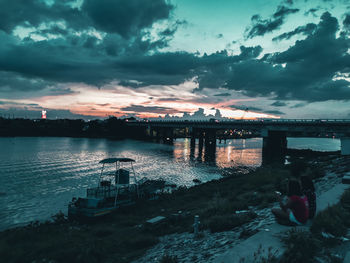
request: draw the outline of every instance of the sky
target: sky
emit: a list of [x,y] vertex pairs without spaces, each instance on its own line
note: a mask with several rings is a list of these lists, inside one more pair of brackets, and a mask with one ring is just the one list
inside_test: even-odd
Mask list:
[[42,110],[47,110],[47,118],[82,118],[86,119],[134,116],[141,118],[163,117],[174,118],[214,115],[230,118],[295,118],[350,119],[350,0],[137,0],[0,0],[0,117],[40,118]]

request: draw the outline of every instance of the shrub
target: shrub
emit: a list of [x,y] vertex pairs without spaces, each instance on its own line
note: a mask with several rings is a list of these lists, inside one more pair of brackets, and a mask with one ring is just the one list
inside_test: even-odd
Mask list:
[[51,217],[54,223],[59,224],[61,224],[67,222],[67,218],[62,211],[59,211],[58,213],[52,216]]
[[179,262],[177,256],[171,256],[166,254],[160,259],[159,263],[177,263]]
[[346,190],[342,196],[341,199],[341,203],[344,208],[349,211],[350,211],[350,190]]
[[142,249],[150,247],[158,243],[158,238],[155,237],[151,235],[142,235],[142,234],[140,235],[135,237],[135,236],[132,237],[126,242],[127,246],[131,247],[135,249]]
[[280,260],[281,263],[301,263],[299,262],[307,263],[311,263],[315,262],[315,258],[318,253],[319,249],[321,248],[321,244],[319,240],[312,236],[311,232],[298,230],[295,228],[286,233],[282,240],[286,246],[286,249]]
[[290,168],[291,175],[294,177],[300,177],[302,173],[304,173],[306,170],[308,166],[306,162],[302,160],[298,159],[300,160],[295,160],[295,161],[291,163]]
[[99,237],[97,238],[102,238],[113,234],[113,231],[111,229],[107,228],[100,228],[102,229],[98,229],[95,233],[94,231],[94,236]]
[[323,170],[325,169],[319,166],[313,166],[309,172],[309,174],[313,180],[314,179],[321,178],[325,176],[326,174],[325,170]]
[[279,261],[277,256],[278,250],[273,250],[272,246],[268,248],[267,254],[265,253],[265,249],[263,249],[261,245],[260,245],[258,249],[253,255],[253,260],[252,262],[249,258],[249,262],[246,258],[240,258],[239,263],[278,263]]
[[329,233],[335,236],[335,237],[339,237],[343,236],[347,234],[347,229],[350,224],[350,213],[346,210],[339,204],[337,204],[326,209],[317,214],[313,221],[313,223],[310,229],[312,233],[321,238],[323,232]]
[[201,217],[209,217],[217,215],[233,214],[235,211],[240,210],[244,210],[248,208],[247,202],[242,201],[238,200],[233,200],[231,201],[225,198],[216,195],[208,202],[207,207],[202,210],[201,213]]
[[256,218],[256,214],[251,212],[250,213],[235,215],[236,214],[230,215],[218,215],[211,218],[210,219],[207,225],[211,232],[220,232],[230,230],[235,227],[240,226],[250,221],[255,218]]

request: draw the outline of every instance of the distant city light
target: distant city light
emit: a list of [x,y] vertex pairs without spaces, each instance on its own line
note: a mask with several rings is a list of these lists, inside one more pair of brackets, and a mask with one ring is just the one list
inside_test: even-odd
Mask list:
[[45,119],[46,119],[46,115],[47,111],[43,110],[42,111],[42,117],[40,118]]

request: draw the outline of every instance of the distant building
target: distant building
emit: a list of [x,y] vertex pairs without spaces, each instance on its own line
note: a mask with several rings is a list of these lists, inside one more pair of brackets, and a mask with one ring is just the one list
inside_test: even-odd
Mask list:
[[48,113],[44,110],[42,110],[42,114],[41,118],[44,119],[46,119],[46,113]]

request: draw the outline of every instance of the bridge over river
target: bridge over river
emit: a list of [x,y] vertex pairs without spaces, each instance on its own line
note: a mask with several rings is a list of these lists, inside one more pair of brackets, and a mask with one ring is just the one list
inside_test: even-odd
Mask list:
[[[205,148],[215,148],[217,139],[226,139],[230,137],[228,131],[242,131],[250,133],[263,138],[263,154],[266,156],[278,156],[284,153],[287,147],[287,137],[333,137],[340,138],[341,142],[341,153],[344,155],[350,155],[350,119],[269,119],[247,120],[237,120],[227,119],[223,120],[213,119],[207,120],[160,120],[128,121],[127,125],[130,126],[144,127],[147,134],[151,137],[171,143],[174,138],[179,137],[190,137],[192,147],[196,144],[197,139],[199,146],[205,144]],[[181,133],[175,132],[182,129]]]

